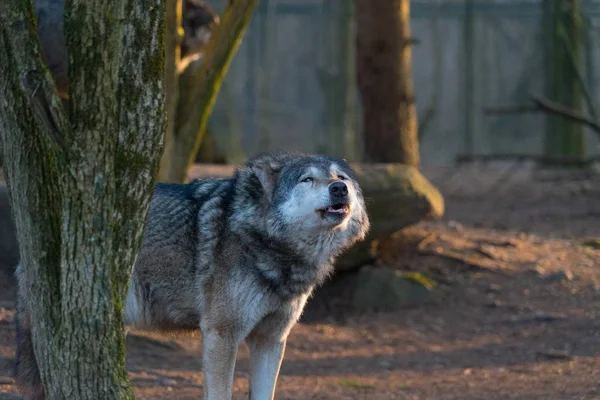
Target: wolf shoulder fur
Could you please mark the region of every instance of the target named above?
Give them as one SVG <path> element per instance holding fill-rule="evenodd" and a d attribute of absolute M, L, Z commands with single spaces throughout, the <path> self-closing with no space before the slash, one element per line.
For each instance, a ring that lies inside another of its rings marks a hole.
<path fill-rule="evenodd" d="M 170 332 L 200 328 L 203 334 L 203 361 L 207 399 L 231 399 L 233 374 L 238 345 L 245 341 L 250 349 L 250 398 L 256 400 L 272 400 L 287 336 L 299 317 L 312 290 L 332 272 L 334 258 L 350 245 L 364 237 L 369 227 L 362 194 L 352 170 L 346 162 L 335 158 L 284 153 L 266 153 L 252 159 L 229 179 L 199 179 L 186 184 L 157 184 L 150 208 L 143 245 L 135 265 L 126 301 L 125 322 L 135 328 Z M 27 387 L 32 372 L 28 354 L 21 352 L 22 362 L 27 367 L 18 383 Z M 19 346 L 26 352 L 26 341 Z"/>

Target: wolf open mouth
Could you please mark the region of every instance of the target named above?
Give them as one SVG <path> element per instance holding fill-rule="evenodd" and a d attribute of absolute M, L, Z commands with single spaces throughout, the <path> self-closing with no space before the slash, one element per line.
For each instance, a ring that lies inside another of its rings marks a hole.
<path fill-rule="evenodd" d="M 325 211 L 328 213 L 343 214 L 347 213 L 349 210 L 349 205 L 340 203 L 328 207 Z"/>
<path fill-rule="evenodd" d="M 350 205 L 346 203 L 337 203 L 331 205 L 324 209 L 318 210 L 322 218 L 329 216 L 338 218 L 346 216 L 350 210 Z"/>

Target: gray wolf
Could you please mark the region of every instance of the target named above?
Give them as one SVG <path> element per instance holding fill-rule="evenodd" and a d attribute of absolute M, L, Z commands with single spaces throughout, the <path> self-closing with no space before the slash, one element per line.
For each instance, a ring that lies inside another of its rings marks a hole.
<path fill-rule="evenodd" d="M 250 400 L 272 400 L 289 331 L 297 321 L 311 292 L 332 272 L 334 258 L 350 245 L 364 237 L 370 226 L 360 188 L 352 169 L 345 161 L 329 157 L 284 153 L 267 153 L 253 158 L 229 179 L 199 179 L 186 184 L 157 184 L 151 204 L 142 248 L 135 264 L 127 296 L 124 316 L 126 324 L 134 328 L 171 332 L 201 329 L 203 337 L 203 359 L 205 398 L 211 400 L 231 399 L 234 368 L 238 346 L 245 341 L 250 351 Z M 18 340 L 17 381 L 31 400 L 44 397 L 32 348 L 26 300 L 21 292 L 18 304 Z"/>

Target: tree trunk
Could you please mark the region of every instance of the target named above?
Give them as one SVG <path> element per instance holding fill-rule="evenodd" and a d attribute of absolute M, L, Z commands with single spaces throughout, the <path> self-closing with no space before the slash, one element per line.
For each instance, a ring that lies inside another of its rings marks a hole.
<path fill-rule="evenodd" d="M 24 294 L 28 300 L 34 351 L 47 399 L 121 399 L 134 398 L 126 378 L 123 309 L 131 269 L 143 236 L 143 230 L 161 150 L 165 125 L 164 110 L 164 0 L 134 1 L 89 0 L 85 2 L 67 1 L 65 5 L 65 28 L 69 60 L 69 113 L 64 109 L 52 77 L 42 59 L 31 2 L 5 0 L 0 3 L 0 131 L 6 175 L 20 248 Z"/>
<path fill-rule="evenodd" d="M 179 76 L 179 98 L 175 124 L 174 141 L 169 155 L 164 155 L 170 160 L 166 171 L 161 173 L 161 178 L 169 182 L 185 182 L 189 166 L 193 163 L 205 131 L 207 122 L 213 108 L 221 83 L 245 32 L 249 24 L 258 0 L 239 0 L 228 6 L 219 24 L 216 28 L 205 50 L 200 67 L 193 63 Z"/>
<path fill-rule="evenodd" d="M 164 139 L 164 150 L 160 161 L 159 176 L 159 181 L 167 181 L 173 145 L 175 138 L 175 122 L 179 95 L 178 72 L 178 63 L 180 59 L 181 51 L 181 34 L 180 34 L 182 14 L 182 0 L 166 0 L 166 8 L 165 51 L 165 75 L 166 97 L 167 119 L 167 127 Z"/>
<path fill-rule="evenodd" d="M 419 155 L 416 110 L 414 100 L 411 65 L 411 45 L 409 0 L 356 0 L 357 30 L 357 77 L 364 114 L 364 138 L 366 162 L 397 162 L 419 167 Z"/>
<path fill-rule="evenodd" d="M 585 89 L 583 78 L 583 22 L 581 12 L 581 6 L 579 0 L 544 0 L 544 35 L 547 40 L 545 55 L 547 96 L 550 100 L 563 105 L 574 111 L 581 111 Z M 585 158 L 585 138 L 584 127 L 580 123 L 557 116 L 548 115 L 547 120 L 547 131 L 545 143 L 545 153 L 548 156 L 574 157 Z"/>

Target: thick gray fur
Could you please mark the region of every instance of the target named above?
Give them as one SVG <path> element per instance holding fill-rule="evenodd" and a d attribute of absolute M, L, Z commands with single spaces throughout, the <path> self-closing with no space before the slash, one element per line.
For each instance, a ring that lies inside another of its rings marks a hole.
<path fill-rule="evenodd" d="M 158 184 L 151 203 L 143 245 L 135 265 L 126 302 L 125 321 L 132 328 L 171 332 L 201 329 L 203 334 L 203 358 L 206 399 L 231 399 L 233 371 L 238 346 L 245 341 L 250 350 L 250 399 L 257 400 L 272 400 L 287 335 L 298 319 L 311 292 L 332 272 L 334 257 L 366 234 L 369 224 L 361 191 L 352 170 L 345 161 L 328 157 L 268 152 L 252 159 L 229 179 L 203 179 L 184 184 Z M 18 383 L 33 400 L 43 398 L 29 331 L 27 311 L 20 306 L 18 319 L 19 323 Z M 345 207 L 341 215 L 331 210 L 343 203 Z M 334 191 L 341 187 L 345 194 Z M 22 298 L 19 304 L 26 306 Z"/>

